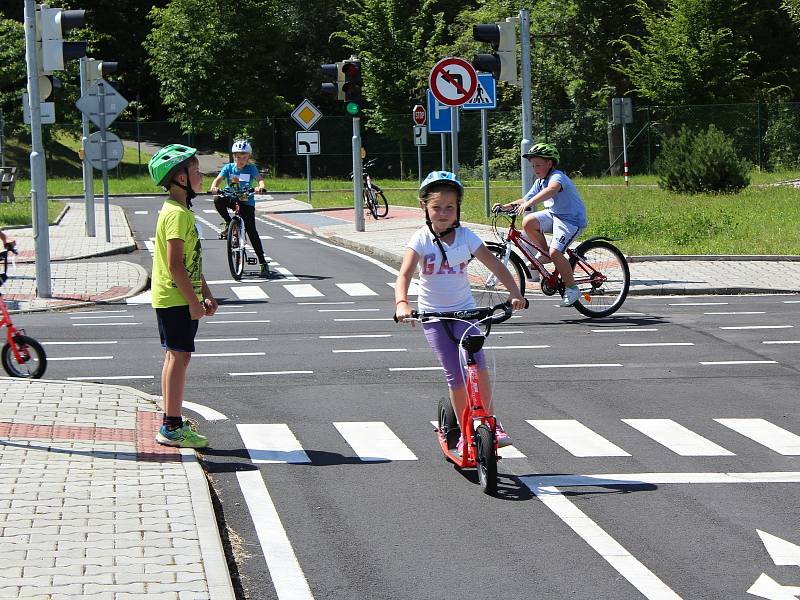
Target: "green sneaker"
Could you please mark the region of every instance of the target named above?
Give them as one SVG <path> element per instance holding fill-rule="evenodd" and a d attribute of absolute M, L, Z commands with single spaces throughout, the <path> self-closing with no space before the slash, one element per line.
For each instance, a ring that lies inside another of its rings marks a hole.
<path fill-rule="evenodd" d="M 163 424 L 160 428 L 155 441 L 163 445 L 186 448 L 204 448 L 208 446 L 208 439 L 193 430 L 189 421 L 184 421 L 182 426 L 174 430 L 169 430 Z"/>

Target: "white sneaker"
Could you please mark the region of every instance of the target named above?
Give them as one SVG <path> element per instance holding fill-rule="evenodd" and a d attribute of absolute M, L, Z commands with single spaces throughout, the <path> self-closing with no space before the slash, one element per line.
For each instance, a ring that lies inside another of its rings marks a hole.
<path fill-rule="evenodd" d="M 580 291 L 577 285 L 573 285 L 566 288 L 564 295 L 560 303 L 560 307 L 570 307 L 579 299 L 580 295 Z"/>

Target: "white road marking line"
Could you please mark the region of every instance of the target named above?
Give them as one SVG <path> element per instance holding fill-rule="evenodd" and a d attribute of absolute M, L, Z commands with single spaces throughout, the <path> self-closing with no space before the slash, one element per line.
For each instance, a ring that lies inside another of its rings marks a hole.
<path fill-rule="evenodd" d="M 618 343 L 617 345 L 621 347 L 655 347 L 678 346 L 694 346 L 694 343 L 684 342 L 663 342 L 661 343 Z"/>
<path fill-rule="evenodd" d="M 551 420 L 527 420 L 525 421 L 576 457 L 592 457 L 631 456 L 630 454 L 576 420 L 564 420 L 555 419 Z"/>
<path fill-rule="evenodd" d="M 259 235 L 259 238 L 262 240 L 270 240 L 275 239 L 271 236 L 267 235 Z"/>
<path fill-rule="evenodd" d="M 207 421 L 227 420 L 229 418 L 220 412 L 206 406 L 196 403 L 183 400 L 182 406 L 199 414 Z"/>
<path fill-rule="evenodd" d="M 145 240 L 144 243 L 147 250 L 153 257 L 155 249 L 155 244 L 153 240 L 151 239 L 149 240 Z"/>
<path fill-rule="evenodd" d="M 410 371 L 424 371 L 443 370 L 442 366 L 435 366 L 433 367 L 413 367 L 391 368 L 387 369 L 391 372 Z"/>
<path fill-rule="evenodd" d="M 622 421 L 680 456 L 734 456 L 735 454 L 670 419 L 621 419 Z"/>
<path fill-rule="evenodd" d="M 274 270 L 283 275 L 285 281 L 299 281 L 299 279 L 295 276 L 287 269 L 283 267 L 276 267 Z"/>
<path fill-rule="evenodd" d="M 537 475 L 523 477 L 536 485 L 544 486 L 563 487 L 627 485 L 635 485 L 650 484 L 654 485 L 677 484 L 729 484 L 776 483 L 800 483 L 800 471 L 775 471 L 773 472 L 713 472 L 681 473 L 677 472 L 661 473 L 596 474 L 568 475 Z"/>
<path fill-rule="evenodd" d="M 728 305 L 728 302 L 690 302 L 688 303 L 669 303 L 668 306 L 700 306 L 721 305 Z"/>
<path fill-rule="evenodd" d="M 334 301 L 330 302 L 298 302 L 297 305 L 352 305 L 356 303 L 355 301 Z"/>
<path fill-rule="evenodd" d="M 512 345 L 510 346 L 484 346 L 484 349 L 491 350 L 503 350 L 526 349 L 545 349 L 551 347 L 548 345 Z"/>
<path fill-rule="evenodd" d="M 119 341 L 53 341 L 49 342 L 40 342 L 44 345 L 50 346 L 51 345 L 98 345 L 117 344 Z"/>
<path fill-rule="evenodd" d="M 214 314 L 217 316 L 237 315 L 240 314 L 258 314 L 258 311 L 247 311 L 235 310 L 229 311 L 219 310 Z"/>
<path fill-rule="evenodd" d="M 120 310 L 93 310 L 79 311 L 75 313 L 75 315 L 94 314 L 99 314 L 122 313 L 128 313 L 127 309 Z"/>
<path fill-rule="evenodd" d="M 115 357 L 111 356 L 77 356 L 75 357 L 47 357 L 48 362 L 53 361 L 69 361 L 92 360 L 111 360 Z"/>
<path fill-rule="evenodd" d="M 137 322 L 120 322 L 112 323 L 102 322 L 104 323 L 96 322 L 91 323 L 71 323 L 71 325 L 76 327 L 81 326 L 133 326 L 140 325 L 143 323 Z"/>
<path fill-rule="evenodd" d="M 701 361 L 699 364 L 706 366 L 725 365 L 731 365 L 754 364 L 778 364 L 777 361 L 765 360 L 743 360 L 739 361 Z"/>
<path fill-rule="evenodd" d="M 341 350 L 333 349 L 332 352 L 335 353 L 362 353 L 385 352 L 404 352 L 408 351 L 404 348 L 375 348 L 373 349 L 339 349 Z"/>
<path fill-rule="evenodd" d="M 757 529 L 758 534 L 773 562 L 777 566 L 800 566 L 800 546 L 776 536 Z M 799 592 L 795 592 L 795 596 L 800 592 L 800 588 L 794 587 Z"/>
<path fill-rule="evenodd" d="M 679 596 L 651 571 L 560 492 L 556 487 L 539 485 L 533 477 L 523 476 L 521 480 L 546 506 L 648 599 L 657 600 L 681 600 Z"/>
<path fill-rule="evenodd" d="M 239 299 L 246 300 L 255 300 L 268 299 L 269 297 L 260 287 L 254 286 L 236 286 L 230 288 Z"/>
<path fill-rule="evenodd" d="M 602 363 L 594 364 L 585 363 L 581 364 L 556 364 L 534 365 L 535 368 L 544 369 L 571 368 L 582 368 L 621 367 L 624 365 L 617 363 Z"/>
<path fill-rule="evenodd" d="M 393 321 L 393 318 L 333 318 L 334 322 L 352 322 L 373 321 Z"/>
<path fill-rule="evenodd" d="M 237 323 L 241 324 L 264 323 L 270 323 L 270 320 L 209 320 L 205 322 L 208 324 L 228 324 Z"/>
<path fill-rule="evenodd" d="M 735 311 L 733 312 L 704 312 L 703 315 L 749 315 L 762 314 L 766 314 L 765 311 Z"/>
<path fill-rule="evenodd" d="M 247 372 L 231 372 L 227 374 L 230 376 L 236 377 L 239 376 L 250 376 L 273 375 L 300 374 L 313 374 L 313 371 L 307 370 L 290 370 L 286 371 L 269 371 Z"/>
<path fill-rule="evenodd" d="M 391 430 L 384 422 L 334 422 L 333 424 L 345 440 L 355 452 L 361 461 L 368 462 L 375 462 L 409 460 L 419 460 L 413 453 Z"/>
<path fill-rule="evenodd" d="M 350 296 L 377 296 L 379 294 L 371 289 L 363 283 L 337 283 L 336 286 L 343 290 L 347 294 Z"/>
<path fill-rule="evenodd" d="M 289 235 L 284 235 L 283 237 L 287 239 L 295 240 L 300 239 L 307 239 L 307 236 L 300 234 L 291 234 Z"/>
<path fill-rule="evenodd" d="M 193 353 L 193 357 L 223 357 L 246 356 L 265 356 L 266 352 L 231 352 L 229 353 Z"/>
<path fill-rule="evenodd" d="M 114 315 L 104 316 L 96 315 L 94 316 L 71 316 L 69 320 L 86 319 L 123 319 L 127 318 L 131 319 L 135 317 L 132 315 Z"/>
<path fill-rule="evenodd" d="M 194 342 L 231 342 L 252 341 L 256 341 L 260 338 L 256 337 L 248 337 L 236 338 L 233 337 L 229 338 L 196 338 Z"/>
<path fill-rule="evenodd" d="M 203 209 L 203 213 L 208 214 L 217 214 L 217 211 L 214 209 Z"/>
<path fill-rule="evenodd" d="M 591 329 L 590 331 L 594 333 L 611 333 L 634 332 L 655 332 L 659 330 L 656 328 L 637 328 L 635 327 L 629 328 L 613 328 Z"/>
<path fill-rule="evenodd" d="M 245 471 L 237 473 L 237 478 L 257 533 L 277 597 L 281 600 L 313 600 L 313 596 L 271 498 L 262 475 L 259 471 Z"/>
<path fill-rule="evenodd" d="M 783 301 L 783 303 L 800 303 L 800 300 L 791 300 L 789 301 Z"/>
<path fill-rule="evenodd" d="M 381 338 L 392 337 L 392 334 L 355 334 L 353 335 L 320 335 L 319 338 L 322 339 L 344 339 L 367 338 Z"/>
<path fill-rule="evenodd" d="M 499 336 L 509 335 L 522 334 L 527 333 L 525 332 L 520 330 L 518 331 L 514 330 L 516 331 L 494 331 L 493 330 L 492 335 Z"/>
<path fill-rule="evenodd" d="M 359 308 L 357 309 L 317 309 L 319 313 L 340 312 L 379 312 L 382 310 L 378 308 Z"/>
<path fill-rule="evenodd" d="M 154 375 L 123 375 L 121 376 L 101 376 L 79 377 L 68 377 L 67 380 L 74 381 L 88 381 L 111 380 L 143 379 L 154 379 Z"/>
<path fill-rule="evenodd" d="M 800 344 L 800 340 L 774 340 L 772 341 L 762 341 L 762 344 Z"/>
<path fill-rule="evenodd" d="M 134 213 L 136 215 L 145 215 L 149 214 L 149 211 L 145 210 L 135 210 Z"/>
<path fill-rule="evenodd" d="M 151 296 L 151 292 L 152 291 L 148 290 L 137 295 L 127 298 L 126 301 L 127 304 L 151 304 L 152 299 Z"/>
<path fill-rule="evenodd" d="M 353 255 L 373 264 L 390 273 L 395 276 L 399 274 L 399 271 L 374 258 L 350 249 L 334 245 L 315 238 L 309 238 L 314 242 L 327 247 Z"/>
<path fill-rule="evenodd" d="M 283 285 L 284 288 L 293 296 L 297 298 L 318 297 L 323 297 L 324 295 L 311 284 L 297 284 L 295 285 Z"/>
<path fill-rule="evenodd" d="M 800 436 L 784 429 L 766 420 L 758 418 L 718 418 L 714 420 L 727 427 L 784 456 L 800 456 Z"/>
<path fill-rule="evenodd" d="M 237 284 L 261 284 L 265 282 L 262 280 L 255 280 L 249 281 L 247 280 L 243 281 L 239 281 L 232 279 L 226 279 L 224 280 L 211 280 L 206 282 L 207 284 L 212 285 Z"/>
<path fill-rule="evenodd" d="M 752 326 L 729 326 L 719 327 L 720 329 L 727 330 L 746 330 L 769 329 L 782 329 L 793 328 L 793 325 L 756 325 Z"/>
<path fill-rule="evenodd" d="M 236 424 L 237 429 L 248 453 L 253 463 L 260 464 L 264 463 L 275 464 L 307 464 L 312 462 L 295 436 L 286 424 Z"/>

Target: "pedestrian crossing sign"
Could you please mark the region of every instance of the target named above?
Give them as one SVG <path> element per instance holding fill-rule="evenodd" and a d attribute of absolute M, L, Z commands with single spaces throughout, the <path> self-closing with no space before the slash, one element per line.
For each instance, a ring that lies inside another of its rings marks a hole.
<path fill-rule="evenodd" d="M 478 73 L 478 82 L 475 92 L 470 100 L 461 107 L 465 110 L 493 109 L 496 108 L 496 81 L 490 73 Z"/>

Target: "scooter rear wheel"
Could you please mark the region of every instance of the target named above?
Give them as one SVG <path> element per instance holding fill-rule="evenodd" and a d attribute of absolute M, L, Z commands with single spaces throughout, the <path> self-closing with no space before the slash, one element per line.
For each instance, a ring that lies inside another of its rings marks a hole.
<path fill-rule="evenodd" d="M 438 416 L 439 430 L 445 435 L 447 442 L 447 446 L 451 451 L 456 448 L 460 435 L 460 431 L 452 405 L 449 398 L 441 398 L 439 402 L 438 411 Z"/>

